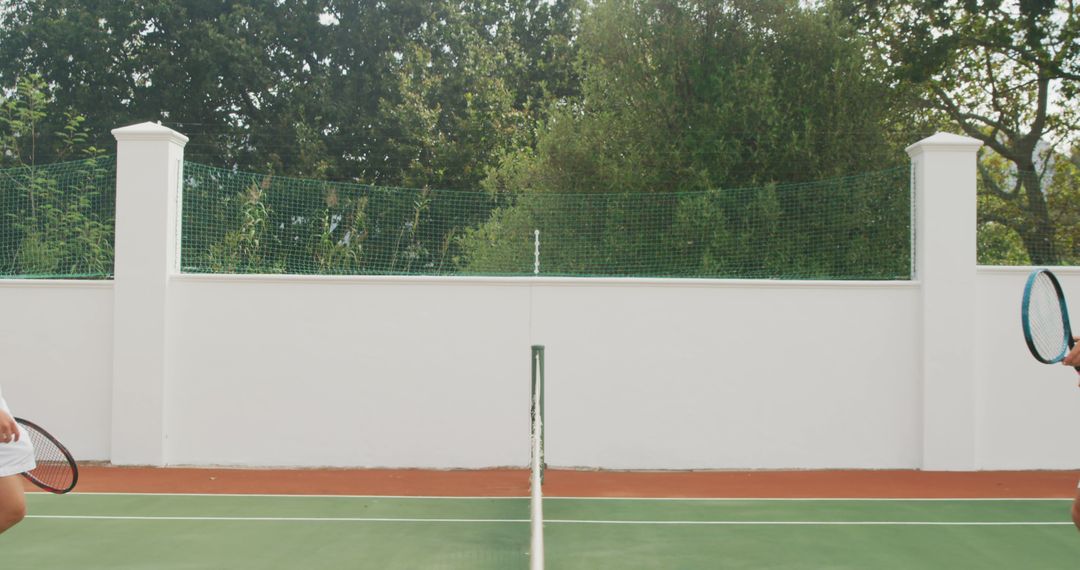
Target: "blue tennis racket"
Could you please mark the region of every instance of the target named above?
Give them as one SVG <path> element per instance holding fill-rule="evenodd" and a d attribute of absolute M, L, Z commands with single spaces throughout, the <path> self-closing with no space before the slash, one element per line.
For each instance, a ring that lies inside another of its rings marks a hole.
<path fill-rule="evenodd" d="M 1023 333 L 1028 347 L 1035 359 L 1042 363 L 1051 364 L 1061 362 L 1075 344 L 1071 329 L 1065 297 L 1059 281 L 1053 273 L 1045 269 L 1040 269 L 1030 273 L 1025 286 L 1021 310 Z"/>

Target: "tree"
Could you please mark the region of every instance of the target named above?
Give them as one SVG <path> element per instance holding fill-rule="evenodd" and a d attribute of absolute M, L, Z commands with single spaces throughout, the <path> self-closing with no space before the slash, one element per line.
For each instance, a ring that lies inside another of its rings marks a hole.
<path fill-rule="evenodd" d="M 89 144 L 83 117 L 70 110 L 62 112 L 46 91 L 42 77 L 30 75 L 18 79 L 15 89 L 0 98 L 0 275 L 72 276 L 76 275 L 102 277 L 112 273 L 112 259 L 114 163 L 103 156 L 101 150 Z M 46 163 L 50 160 L 69 160 L 62 163 Z"/>
<path fill-rule="evenodd" d="M 506 0 L 357 2 L 353 0 L 238 0 L 230 2 L 215 0 L 12 0 L 0 9 L 0 85 L 10 85 L 15 77 L 38 72 L 51 87 L 59 106 L 81 111 L 97 146 L 108 147 L 111 128 L 135 122 L 159 119 L 191 136 L 187 157 L 215 165 L 399 185 L 424 155 L 415 153 L 416 147 L 431 148 L 432 140 L 400 128 L 409 121 L 400 114 L 420 109 L 438 118 L 438 128 L 452 140 L 473 139 L 495 142 L 467 146 L 451 164 L 424 168 L 469 173 L 445 183 L 476 184 L 491 159 L 492 149 L 508 137 L 500 129 L 522 126 L 500 124 L 506 106 L 475 104 L 489 95 L 487 88 L 494 85 L 517 115 L 544 108 L 535 98 L 574 92 L 572 37 L 578 12 L 577 0 Z"/>
<path fill-rule="evenodd" d="M 158 119 L 192 137 L 185 150 L 188 160 L 232 169 L 397 186 L 474 189 L 503 155 L 531 145 L 535 126 L 549 108 L 546 101 L 577 93 L 572 64 L 580 0 L 397 0 L 393 2 L 358 2 L 354 0 L 239 0 L 228 2 L 217 0 L 12 0 L 0 7 L 0 86 L 28 73 L 42 74 L 60 108 L 78 109 L 87 115 L 85 129 L 99 147 L 112 146 L 109 130 L 119 125 Z M 368 271 L 372 251 L 388 251 L 399 243 L 417 258 L 445 259 L 456 245 L 454 225 L 485 219 L 491 209 L 481 192 L 470 210 L 446 216 L 438 202 L 404 196 L 391 209 L 412 212 L 395 228 L 387 218 L 366 239 L 364 256 L 352 237 L 365 209 L 346 199 L 351 214 L 330 213 L 332 199 L 313 185 L 277 184 L 252 194 L 250 185 L 226 186 L 235 180 L 217 174 L 223 184 L 184 193 L 190 212 L 211 213 L 222 226 L 197 237 L 187 235 L 194 224 L 183 224 L 188 244 L 215 237 L 196 257 L 249 271 L 290 269 L 296 260 L 278 261 L 260 250 L 276 243 L 302 243 L 319 250 L 319 263 L 343 273 Z M 344 216 L 355 224 L 340 223 L 333 216 Z"/>
<path fill-rule="evenodd" d="M 983 264 L 1026 265 L 1035 264 L 1018 230 L 1027 226 L 1029 217 L 1021 202 L 1008 198 L 1015 194 L 1023 180 L 1008 161 L 996 154 L 989 154 L 980 163 L 980 187 L 978 213 L 979 262 Z M 1054 231 L 1051 244 L 1056 262 L 1065 265 L 1080 265 L 1080 148 L 1073 148 L 1069 154 L 1057 153 L 1044 154 L 1047 163 L 1038 174 L 1039 182 Z M 985 184 L 992 184 L 994 188 L 1010 188 L 1011 192 L 984 190 Z"/>
<path fill-rule="evenodd" d="M 1080 105 L 1076 98 L 1080 77 L 1080 18 L 1075 3 L 1044 0 L 842 0 L 838 3 L 856 25 L 859 33 L 873 40 L 871 53 L 888 69 L 894 85 L 909 87 L 926 114 L 946 120 L 1010 163 L 1012 184 L 1004 184 L 985 160 L 980 164 L 983 191 L 1022 214 L 1010 217 L 1006 224 L 1019 235 L 1033 264 L 1050 264 L 1060 261 L 1062 253 L 1055 246 L 1055 226 L 1042 182 L 1047 176 L 1048 158 L 1056 146 L 1077 140 Z"/>
<path fill-rule="evenodd" d="M 173 2 L 166 0 L 123 1 L 101 0 L 12 0 L 0 15 L 0 84 L 10 84 L 11 79 L 29 73 L 39 73 L 51 87 L 59 107 L 75 109 L 87 117 L 86 126 L 98 147 L 111 147 L 111 128 L 149 120 L 163 120 L 195 135 L 188 148 L 190 158 L 230 164 L 263 164 L 274 151 L 258 138 L 262 128 L 288 126 L 274 133 L 278 142 L 299 149 L 294 125 L 309 124 L 303 110 L 313 108 L 306 96 L 319 85 L 306 66 L 320 53 L 312 38 L 318 38 L 320 3 L 304 2 L 273 3 L 248 0 L 224 3 L 212 0 Z M 260 142 L 259 154 L 252 157 L 251 148 Z M 297 153 L 288 155 L 288 161 L 297 161 Z"/>
<path fill-rule="evenodd" d="M 784 263 L 795 264 L 789 242 L 800 242 L 800 256 L 817 247 L 818 262 L 803 262 L 805 276 L 834 275 L 838 264 L 823 259 L 839 255 L 818 237 L 793 233 L 790 223 L 797 218 L 808 227 L 843 226 L 842 215 L 859 224 L 871 219 L 851 210 L 851 193 L 767 188 L 772 182 L 802 182 L 898 166 L 905 161 L 890 133 L 894 96 L 866 65 L 862 46 L 846 32 L 844 22 L 794 0 L 700 2 L 667 0 L 599 1 L 584 18 L 579 42 L 582 97 L 560 104 L 545 123 L 535 147 L 507 157 L 484 183 L 492 193 L 514 195 L 518 204 L 504 208 L 490 225 L 468 235 L 466 251 L 473 262 L 485 265 L 521 256 L 492 250 L 499 235 L 516 250 L 538 222 L 545 221 L 546 251 L 570 246 L 590 258 L 594 272 L 633 272 L 635 267 L 649 267 L 652 274 L 775 275 Z M 756 250 L 757 265 L 716 258 L 720 251 L 750 251 L 768 242 L 776 251 Z M 581 273 L 581 259 L 565 259 L 565 267 L 549 267 L 556 272 Z M 685 236 L 692 227 L 697 237 L 667 244 L 671 236 Z M 541 207 L 557 208 L 557 218 L 541 213 Z M 649 228 L 644 234 L 626 231 L 645 223 Z M 765 186 L 757 195 L 735 189 Z M 690 193 L 722 193 L 694 198 Z"/>

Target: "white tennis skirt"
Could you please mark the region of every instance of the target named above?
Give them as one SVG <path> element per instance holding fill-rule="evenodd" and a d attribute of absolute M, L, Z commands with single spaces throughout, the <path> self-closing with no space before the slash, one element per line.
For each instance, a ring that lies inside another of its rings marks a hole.
<path fill-rule="evenodd" d="M 18 441 L 7 443 L 0 442 L 0 477 L 5 477 L 22 473 L 36 468 L 34 457 L 34 448 L 27 433 L 20 427 L 21 434 Z M 4 399 L 0 396 L 0 409 L 9 414 L 10 412 Z"/>

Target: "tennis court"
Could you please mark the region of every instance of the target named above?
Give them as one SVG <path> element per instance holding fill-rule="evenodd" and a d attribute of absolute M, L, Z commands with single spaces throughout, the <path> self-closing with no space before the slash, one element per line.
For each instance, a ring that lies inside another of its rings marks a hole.
<path fill-rule="evenodd" d="M 29 495 L 30 518 L 0 538 L 5 567 L 29 568 L 375 568 L 513 569 L 529 567 L 529 501 L 527 497 L 443 497 L 134 493 L 77 493 L 67 496 Z M 546 497 L 544 526 L 547 568 L 1065 568 L 1075 568 L 1080 556 L 1080 542 L 1069 519 L 1067 498 L 935 499 L 675 498 Z"/>
<path fill-rule="evenodd" d="M 905 470 L 632 471 L 547 468 L 544 347 L 532 347 L 530 469 L 469 470 L 138 468 L 84 465 L 76 494 L 30 493 L 28 520 L 0 537 L 4 562 L 18 568 L 271 569 L 275 568 L 500 569 L 812 568 L 817 569 L 1074 568 L 1080 557 L 1080 542 L 1068 512 L 1078 473 L 1067 471 L 961 472 Z"/>

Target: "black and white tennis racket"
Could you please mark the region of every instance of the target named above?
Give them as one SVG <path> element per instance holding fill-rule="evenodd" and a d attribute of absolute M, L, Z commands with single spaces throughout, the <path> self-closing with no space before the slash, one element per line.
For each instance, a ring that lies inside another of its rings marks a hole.
<path fill-rule="evenodd" d="M 1039 362 L 1050 364 L 1061 362 L 1075 344 L 1072 333 L 1064 293 L 1058 280 L 1050 270 L 1040 269 L 1030 273 L 1025 286 L 1021 310 L 1023 332 L 1028 347 L 1032 354 Z"/>
<path fill-rule="evenodd" d="M 36 464 L 36 468 L 21 474 L 26 478 L 42 489 L 53 493 L 62 494 L 71 491 L 75 486 L 78 480 L 78 470 L 76 462 L 68 450 L 54 437 L 35 423 L 16 417 L 15 420 L 26 433 L 34 447 Z"/>

